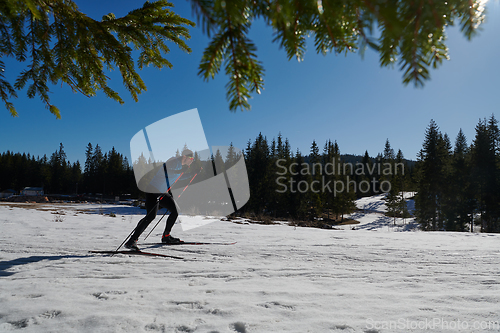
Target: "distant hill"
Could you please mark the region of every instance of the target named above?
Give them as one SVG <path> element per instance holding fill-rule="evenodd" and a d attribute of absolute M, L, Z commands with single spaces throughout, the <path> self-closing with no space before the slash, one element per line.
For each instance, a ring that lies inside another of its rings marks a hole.
<path fill-rule="evenodd" d="M 341 154 L 341 159 L 345 162 L 354 164 L 358 162 L 361 163 L 363 158 L 364 157 L 360 155 L 346 154 Z M 404 158 L 404 162 L 411 168 L 415 166 L 416 162 L 416 161 L 405 159 Z M 372 163 L 376 161 L 376 158 L 370 157 Z"/>
<path fill-rule="evenodd" d="M 350 163 L 354 165 L 359 162 L 360 163 L 362 162 L 363 156 L 359 155 L 347 154 L 340 154 L 342 161 L 346 163 Z M 404 161 L 409 168 L 413 168 L 417 162 L 412 160 L 404 159 Z M 309 162 L 309 156 L 305 156 L 304 159 L 305 162 Z M 370 159 L 373 164 L 376 160 L 376 158 L 372 157 L 370 157 Z"/>

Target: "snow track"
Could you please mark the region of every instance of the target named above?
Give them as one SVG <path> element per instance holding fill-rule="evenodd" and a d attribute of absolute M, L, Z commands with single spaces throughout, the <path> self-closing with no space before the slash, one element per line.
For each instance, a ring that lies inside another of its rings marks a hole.
<path fill-rule="evenodd" d="M 202 227 L 183 232 L 177 225 L 172 232 L 181 239 L 212 242 L 237 241 L 232 246 L 201 245 L 191 248 L 161 247 L 154 251 L 185 257 L 189 260 L 118 255 L 113 256 L 89 255 L 88 250 L 113 250 L 127 236 L 141 217 L 142 211 L 130 207 L 127 213 L 114 217 L 96 214 L 98 208 L 66 205 L 54 209 L 65 212 L 63 222 L 57 222 L 52 211 L 21 208 L 0 203 L 0 332 L 208 332 L 212 333 L 287 332 L 360 332 L 364 333 L 403 332 L 499 332 L 500 286 L 498 263 L 500 256 L 500 235 L 459 233 L 389 232 L 403 230 L 382 225 L 364 230 L 325 230 L 274 225 L 239 224 L 217 221 Z M 160 240 L 161 227 L 149 237 Z M 203 218 L 182 216 L 182 220 Z M 127 209 L 121 206 L 118 211 L 124 213 Z M 114 206 L 105 206 L 111 212 Z"/>

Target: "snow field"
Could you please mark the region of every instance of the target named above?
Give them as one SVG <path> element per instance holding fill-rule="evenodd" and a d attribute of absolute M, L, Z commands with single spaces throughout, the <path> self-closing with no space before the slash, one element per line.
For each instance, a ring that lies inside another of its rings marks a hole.
<path fill-rule="evenodd" d="M 121 206 L 79 205 L 43 205 L 31 206 L 0 204 L 0 332 L 265 332 L 361 332 L 365 333 L 400 332 L 500 332 L 500 284 L 498 265 L 500 254 L 499 235 L 462 233 L 386 232 L 404 230 L 383 225 L 377 212 L 358 213 L 367 220 L 356 226 L 359 230 L 326 230 L 270 225 L 224 222 L 211 218 L 214 222 L 199 228 L 182 231 L 181 225 L 174 226 L 173 235 L 188 241 L 225 242 L 237 241 L 236 245 L 211 245 L 164 247 L 143 244 L 143 250 L 180 256 L 186 260 L 122 255 L 92 255 L 87 250 L 113 250 L 124 240 L 144 213 L 136 208 Z M 144 244 L 158 241 L 164 226 L 162 222 Z M 183 222 L 204 223 L 208 218 L 181 216 Z M 98 213 L 115 212 L 116 218 Z"/>

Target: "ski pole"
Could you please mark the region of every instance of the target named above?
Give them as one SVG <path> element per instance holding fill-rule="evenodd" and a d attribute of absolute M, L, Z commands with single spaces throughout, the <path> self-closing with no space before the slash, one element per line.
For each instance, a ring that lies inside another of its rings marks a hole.
<path fill-rule="evenodd" d="M 156 224 L 146 236 L 144 239 L 145 241 L 153 231 L 161 221 L 168 211 L 168 209 L 162 216 Z"/>
<path fill-rule="evenodd" d="M 119 250 L 132 235 L 136 230 L 139 224 L 138 224 L 127 237 L 120 245 L 116 250 L 115 252 Z M 153 209 L 157 209 L 159 205 L 159 201 L 162 199 L 165 194 L 163 194 L 157 201 L 156 205 L 148 212 L 147 211 L 146 216 L 150 214 Z M 170 186 L 166 192 L 166 194 L 177 181 L 183 174 L 185 172 L 182 172 L 177 178 L 172 185 L 172 186 Z M 166 212 L 165 213 L 162 217 L 165 216 Z M 160 220 L 161 222 L 161 219 Z M 149 237 L 149 234 L 148 235 Z M 147 236 L 146 237 L 147 239 Z"/>
<path fill-rule="evenodd" d="M 158 222 L 155 225 L 144 239 L 145 240 L 147 239 L 152 232 L 157 226 L 161 221 L 166 214 L 168 212 L 165 212 Z M 189 183 L 184 189 L 178 197 L 179 199 L 180 197 L 191 183 L 197 175 L 199 173 L 196 173 L 190 181 Z M 167 191 L 167 194 L 170 189 L 180 177 L 181 176 L 179 176 L 174 183 Z M 159 205 L 159 201 L 163 198 L 165 194 L 159 199 L 158 203 Z M 200 172 L 202 169 L 201 167 Z"/>
<path fill-rule="evenodd" d="M 132 235 L 136 230 L 139 225 L 139 222 L 134 229 L 132 231 L 125 239 L 115 251 L 116 253 L 125 243 Z M 147 212 L 146 216 L 154 209 L 156 209 L 159 204 L 159 201 L 157 201 L 156 205 L 148 212 Z M 113 256 L 114 254 L 110 255 Z"/>
<path fill-rule="evenodd" d="M 174 182 L 161 197 L 160 196 L 157 202 L 158 207 L 159 209 L 159 203 L 163 198 L 164 196 L 168 194 L 168 193 L 172 187 L 183 174 L 185 172 L 182 172 L 177 178 Z M 161 221 L 166 214 L 167 212 L 167 210 L 156 224 L 146 236 L 144 239 L 145 240 L 147 239 L 152 232 L 157 226 Z"/>
<path fill-rule="evenodd" d="M 124 245 L 126 241 L 130 238 L 137 228 L 137 225 L 132 231 L 119 246 L 115 251 L 116 253 L 123 245 L 123 243 Z M 113 254 L 115 253 L 111 254 L 111 256 L 115 255 Z"/>
<path fill-rule="evenodd" d="M 179 200 L 180 197 L 188 187 L 197 175 L 200 171 L 201 172 L 202 168 L 199 169 L 201 170 L 193 176 L 193 177 L 183 190 L 179 195 L 178 198 Z"/>

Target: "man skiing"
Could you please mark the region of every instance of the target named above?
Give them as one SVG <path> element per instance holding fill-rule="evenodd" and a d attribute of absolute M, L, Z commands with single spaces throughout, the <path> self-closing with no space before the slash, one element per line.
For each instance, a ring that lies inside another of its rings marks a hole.
<path fill-rule="evenodd" d="M 156 216 L 159 207 L 166 208 L 170 213 L 167 219 L 165 229 L 161 241 L 167 244 L 178 244 L 183 241 L 170 235 L 171 230 L 177 219 L 178 215 L 178 209 L 170 191 L 175 184 L 176 189 L 187 185 L 192 176 L 189 168 L 194 159 L 192 150 L 184 149 L 180 157 L 172 157 L 166 162 L 151 171 L 140 180 L 144 183 L 139 188 L 146 191 L 146 216 L 139 221 L 131 237 L 124 245 L 127 248 L 138 251 L 137 241 L 140 236 Z"/>

